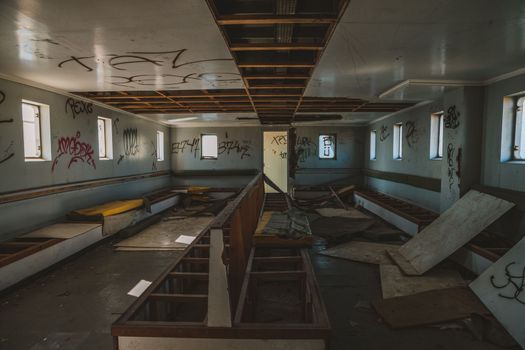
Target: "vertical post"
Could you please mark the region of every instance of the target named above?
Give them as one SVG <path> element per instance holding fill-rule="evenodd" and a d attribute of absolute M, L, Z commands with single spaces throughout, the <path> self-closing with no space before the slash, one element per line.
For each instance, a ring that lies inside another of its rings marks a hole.
<path fill-rule="evenodd" d="M 208 308 L 207 327 L 232 327 L 230 300 L 226 267 L 223 262 L 222 255 L 224 249 L 223 234 L 222 229 L 211 229 L 210 234 L 210 247 L 209 270 L 208 293 Z"/>

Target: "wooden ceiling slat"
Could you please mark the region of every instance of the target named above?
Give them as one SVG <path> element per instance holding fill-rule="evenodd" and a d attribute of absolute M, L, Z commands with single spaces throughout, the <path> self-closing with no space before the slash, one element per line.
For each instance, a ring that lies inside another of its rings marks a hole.
<path fill-rule="evenodd" d="M 217 19 L 217 23 L 222 26 L 233 25 L 262 25 L 285 24 L 334 24 L 338 21 L 336 17 L 324 15 L 320 16 L 290 15 L 286 16 L 282 15 L 230 15 L 226 16 L 221 16 Z"/>
<path fill-rule="evenodd" d="M 322 50 L 324 46 L 317 44 L 288 43 L 284 44 L 272 43 L 268 44 L 260 43 L 256 44 L 248 43 L 238 43 L 230 45 L 230 50 L 234 52 L 245 51 L 313 51 Z"/>

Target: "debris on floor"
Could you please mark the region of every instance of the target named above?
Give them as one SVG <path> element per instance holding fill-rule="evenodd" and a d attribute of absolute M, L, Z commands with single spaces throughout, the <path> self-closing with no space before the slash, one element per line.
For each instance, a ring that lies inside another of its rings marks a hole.
<path fill-rule="evenodd" d="M 466 283 L 457 271 L 449 269 L 434 269 L 422 276 L 407 276 L 403 274 L 400 268 L 396 265 L 390 265 L 382 264 L 380 267 L 380 274 L 383 299 L 387 299 L 397 297 L 415 294 L 422 292 L 427 291 L 457 287 L 466 287 Z"/>
<path fill-rule="evenodd" d="M 395 252 L 391 256 L 405 273 L 411 275 L 421 275 L 448 257 L 461 247 L 467 243 L 489 225 L 514 206 L 514 204 L 490 195 L 471 190 L 428 226 Z"/>
<path fill-rule="evenodd" d="M 354 241 L 344 243 L 322 251 L 318 254 L 339 258 L 360 262 L 381 265 L 385 264 L 389 265 L 393 263 L 385 251 L 390 250 L 397 249 L 399 245 Z"/>
<path fill-rule="evenodd" d="M 464 319 L 468 317 L 473 313 L 486 315 L 490 313 L 479 300 L 468 288 L 462 287 L 457 288 L 452 288 L 435 290 L 404 296 L 385 299 L 381 301 L 373 302 L 374 307 L 379 314 L 389 326 L 395 329 L 427 325 Z"/>

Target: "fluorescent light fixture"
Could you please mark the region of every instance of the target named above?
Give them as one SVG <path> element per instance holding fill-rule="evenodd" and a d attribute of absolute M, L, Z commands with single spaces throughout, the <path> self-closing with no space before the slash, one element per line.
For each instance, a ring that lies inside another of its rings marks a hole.
<path fill-rule="evenodd" d="M 200 118 L 198 117 L 187 117 L 185 118 L 171 119 L 167 121 L 171 123 L 176 123 L 186 121 L 195 120 Z"/>

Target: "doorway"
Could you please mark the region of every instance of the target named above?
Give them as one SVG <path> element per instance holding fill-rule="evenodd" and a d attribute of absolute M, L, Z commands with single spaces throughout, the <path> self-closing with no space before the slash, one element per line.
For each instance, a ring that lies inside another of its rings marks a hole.
<path fill-rule="evenodd" d="M 288 138 L 287 131 L 265 131 L 263 134 L 263 168 L 264 174 L 285 192 L 289 191 L 288 190 Z M 278 192 L 266 184 L 265 185 L 265 189 L 266 193 L 274 193 Z"/>

